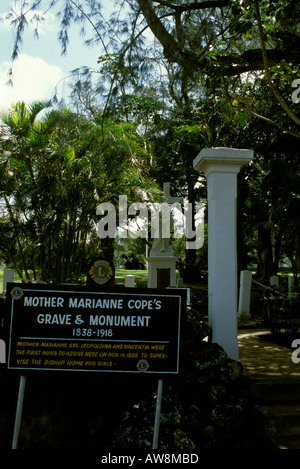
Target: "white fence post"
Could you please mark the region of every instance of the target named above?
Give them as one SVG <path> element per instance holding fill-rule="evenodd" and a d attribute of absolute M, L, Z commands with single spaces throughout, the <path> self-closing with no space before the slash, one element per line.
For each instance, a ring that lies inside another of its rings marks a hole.
<path fill-rule="evenodd" d="M 251 315 L 250 314 L 250 306 L 251 292 L 252 276 L 252 272 L 245 270 L 246 271 L 241 271 L 240 276 L 240 282 L 239 301 L 238 314 L 238 318 L 243 320 L 246 319 L 250 319 Z"/>

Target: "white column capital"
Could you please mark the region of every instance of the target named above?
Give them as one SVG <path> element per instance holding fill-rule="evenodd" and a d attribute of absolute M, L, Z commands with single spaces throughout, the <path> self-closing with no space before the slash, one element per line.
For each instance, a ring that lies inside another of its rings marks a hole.
<path fill-rule="evenodd" d="M 217 147 L 213 148 L 205 148 L 201 150 L 201 151 L 194 160 L 193 164 L 194 168 L 198 171 L 205 172 L 207 177 L 211 172 L 225 172 L 238 173 L 241 168 L 245 165 L 249 163 L 253 158 L 254 154 L 253 150 L 243 149 L 238 149 L 222 147 Z"/>

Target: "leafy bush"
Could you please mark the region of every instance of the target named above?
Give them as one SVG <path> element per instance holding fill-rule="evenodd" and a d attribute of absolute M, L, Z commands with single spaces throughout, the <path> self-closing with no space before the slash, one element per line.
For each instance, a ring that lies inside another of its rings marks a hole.
<path fill-rule="evenodd" d="M 122 255 L 123 263 L 126 269 L 135 270 L 141 270 L 145 268 L 145 256 L 141 254 L 139 254 L 132 252 L 128 252 L 130 253 L 125 253 Z"/>

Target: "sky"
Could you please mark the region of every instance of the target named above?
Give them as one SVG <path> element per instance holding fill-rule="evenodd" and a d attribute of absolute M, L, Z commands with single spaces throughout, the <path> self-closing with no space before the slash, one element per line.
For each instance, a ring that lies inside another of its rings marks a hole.
<path fill-rule="evenodd" d="M 97 59 L 101 52 L 96 48 L 86 48 L 83 44 L 83 40 L 79 33 L 79 28 L 74 28 L 71 33 L 68 54 L 61 56 L 61 47 L 57 39 L 59 28 L 58 20 L 51 11 L 47 13 L 46 19 L 39 31 L 39 39 L 35 39 L 33 33 L 33 27 L 29 27 L 25 32 L 22 46 L 17 60 L 12 64 L 11 57 L 14 42 L 13 31 L 10 21 L 4 19 L 14 0 L 0 0 L 0 112 L 7 112 L 11 104 L 19 100 L 25 101 L 29 104 L 35 101 L 44 101 L 50 99 L 57 85 L 61 97 L 63 93 L 67 94 L 69 89 L 66 83 L 66 77 L 70 76 L 70 71 L 82 66 L 97 67 Z M 8 86 L 8 73 L 11 66 L 13 71 L 13 86 Z"/>

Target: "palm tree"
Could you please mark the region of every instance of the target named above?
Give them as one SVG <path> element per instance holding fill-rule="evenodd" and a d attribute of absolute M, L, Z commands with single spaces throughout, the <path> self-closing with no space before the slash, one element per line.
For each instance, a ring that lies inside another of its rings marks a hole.
<path fill-rule="evenodd" d="M 109 201 L 117 205 L 119 195 L 126 194 L 130 200 L 136 200 L 139 188 L 143 188 L 151 191 L 155 186 L 149 179 L 147 170 L 149 159 L 143 139 L 139 137 L 133 125 L 106 121 L 89 120 L 66 109 L 48 113 L 41 121 L 34 120 L 32 111 L 23 102 L 13 108 L 7 120 L 10 131 L 8 137 L 2 141 L 1 156 L 3 163 L 1 169 L 4 183 L 0 194 L 6 204 L 1 214 L 0 248 L 4 259 L 18 270 L 19 275 L 27 279 L 32 271 L 35 280 L 39 275 L 45 281 L 63 282 L 78 281 L 85 272 L 92 257 L 103 255 L 112 258 L 114 239 L 99 240 L 96 236 L 96 207 L 102 201 Z"/>
<path fill-rule="evenodd" d="M 19 102 L 12 105 L 9 115 L 1 119 L 0 124 L 0 131 L 1 171 L 0 176 L 2 182 L 0 196 L 2 200 L 2 204 L 0 224 L 0 248 L 4 258 L 8 264 L 12 264 L 17 271 L 21 278 L 29 279 L 29 273 L 28 256 L 26 252 L 30 245 L 25 228 L 26 224 L 27 212 L 26 202 L 23 191 L 24 182 L 34 184 L 34 176 L 31 146 L 29 142 L 36 126 L 36 118 L 40 111 L 48 106 L 44 103 L 38 103 L 30 107 L 24 102 Z"/>

